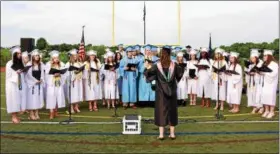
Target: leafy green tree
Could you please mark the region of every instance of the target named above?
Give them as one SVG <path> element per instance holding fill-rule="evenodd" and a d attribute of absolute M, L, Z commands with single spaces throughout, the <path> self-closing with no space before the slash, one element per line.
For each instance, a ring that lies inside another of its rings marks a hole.
<path fill-rule="evenodd" d="M 48 47 L 48 43 L 45 38 L 39 38 L 36 43 L 36 48 L 40 50 L 43 50 L 47 48 Z"/>

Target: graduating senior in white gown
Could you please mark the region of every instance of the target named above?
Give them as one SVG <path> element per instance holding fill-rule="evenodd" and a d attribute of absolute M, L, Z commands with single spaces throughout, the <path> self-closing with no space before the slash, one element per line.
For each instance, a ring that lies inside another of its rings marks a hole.
<path fill-rule="evenodd" d="M 187 64 L 184 61 L 183 55 L 185 55 L 181 52 L 178 52 L 177 55 L 177 62 L 176 62 L 182 69 L 183 71 L 184 69 L 184 73 L 182 77 L 178 83 L 177 84 L 177 100 L 182 101 L 186 101 L 187 97 L 188 99 L 188 95 L 187 91 L 188 89 L 187 82 L 187 66 L 183 66 Z M 179 104 L 181 104 L 180 102 Z M 183 104 L 185 104 L 184 102 Z"/>
<path fill-rule="evenodd" d="M 201 67 L 198 67 L 198 80 L 197 95 L 202 98 L 201 107 L 207 106 L 205 107 L 210 107 L 211 89 L 212 84 L 211 75 L 211 71 L 210 69 L 213 62 L 208 56 L 208 49 L 206 48 L 202 48 L 200 52 L 200 58 L 198 61 L 198 65 Z"/>
<path fill-rule="evenodd" d="M 101 71 L 102 76 L 104 76 L 104 96 L 107 101 L 107 106 L 109 110 L 110 108 L 111 104 L 114 109 L 115 105 L 115 100 L 119 98 L 118 87 L 117 81 L 118 77 L 118 74 L 116 70 L 115 69 L 114 54 L 110 51 L 111 52 L 107 52 L 107 60 L 105 65 L 107 66 L 111 66 L 109 68 L 103 67 L 103 69 Z"/>
<path fill-rule="evenodd" d="M 80 104 L 83 100 L 83 79 L 82 81 L 83 75 L 83 70 L 75 70 L 71 71 L 68 71 L 67 74 L 67 83 L 71 85 L 70 87 L 71 93 L 71 112 L 73 113 L 77 112 L 78 113 L 80 112 L 79 107 L 79 102 Z M 79 58 L 77 54 L 77 50 L 75 49 L 73 49 L 69 51 L 70 56 L 70 60 L 67 64 L 66 62 L 65 68 L 70 68 L 68 67 L 73 66 L 77 68 L 81 68 L 84 64 L 83 63 L 79 61 Z"/>
<path fill-rule="evenodd" d="M 228 112 L 236 113 L 239 112 L 239 106 L 241 101 L 242 93 L 243 81 L 242 76 L 242 69 L 240 65 L 238 63 L 238 59 L 239 53 L 234 52 L 230 52 L 230 64 L 229 69 L 230 71 L 234 71 L 234 73 L 227 72 L 225 73 L 227 78 L 227 101 L 230 105 L 231 103 L 233 108 Z"/>
<path fill-rule="evenodd" d="M 214 72 L 213 66 L 218 69 L 222 69 L 223 68 L 228 69 L 228 67 L 227 63 L 222 55 L 224 51 L 223 49 L 219 48 L 218 47 L 215 51 L 215 54 L 214 61 L 211 68 L 212 76 L 211 74 L 212 82 L 212 100 L 217 100 L 216 105 L 214 109 L 216 110 L 218 107 L 218 84 L 219 86 L 219 103 L 221 103 L 220 110 L 223 110 L 224 108 L 224 101 L 226 101 L 226 74 L 225 76 L 224 72 L 220 72 L 218 76 L 218 73 L 216 72 Z M 219 78 L 217 77 L 219 76 Z"/>
<path fill-rule="evenodd" d="M 8 61 L 6 65 L 6 83 L 5 87 L 6 93 L 6 100 L 7 112 L 12 115 L 12 122 L 15 123 L 19 123 L 20 119 L 17 117 L 17 113 L 26 109 L 26 90 L 25 77 L 22 71 L 24 68 L 24 66 L 22 62 L 21 51 L 20 47 L 15 47 L 11 49 L 12 55 L 12 60 Z"/>
<path fill-rule="evenodd" d="M 196 56 L 197 52 L 198 51 L 192 50 L 190 52 L 190 59 L 187 63 L 187 69 L 188 85 L 188 93 L 190 97 L 190 105 L 196 105 L 197 86 L 198 77 L 198 70 L 196 66 L 195 65 L 199 62 L 196 60 Z"/>
<path fill-rule="evenodd" d="M 26 75 L 26 79 L 28 95 L 27 100 L 27 110 L 29 110 L 29 119 L 33 120 L 37 120 L 41 118 L 39 116 L 38 109 L 39 109 L 43 108 L 44 104 L 44 95 L 43 91 L 44 83 L 44 74 L 43 69 L 44 71 L 44 65 L 41 61 L 38 50 L 36 49 L 34 50 L 33 50 L 31 54 L 32 66 L 28 71 Z"/>
<path fill-rule="evenodd" d="M 276 115 L 274 111 L 276 103 L 276 97 L 278 82 L 278 72 L 279 68 L 277 63 L 273 61 L 273 50 L 264 50 L 264 59 L 263 57 L 264 62 L 263 66 L 267 67 L 271 70 L 266 72 L 265 71 L 261 72 L 262 78 L 263 78 L 262 89 L 261 98 L 261 102 L 264 106 L 265 107 L 265 111 L 262 116 L 269 119 Z"/>
<path fill-rule="evenodd" d="M 46 90 L 47 90 L 46 97 L 46 109 L 50 109 L 50 119 L 52 119 L 59 114 L 57 114 L 57 109 L 60 108 L 64 108 L 65 106 L 65 100 L 64 89 L 63 87 L 65 83 L 65 78 L 66 80 L 65 74 L 56 73 L 54 74 L 50 74 L 49 72 L 51 69 L 52 68 L 60 70 L 64 68 L 64 64 L 59 60 L 59 52 L 54 50 L 55 51 L 50 52 L 51 59 L 49 63 L 46 64 L 45 69 L 45 82 L 47 87 Z"/>
<path fill-rule="evenodd" d="M 100 72 L 101 64 L 99 60 L 96 55 L 96 51 L 91 50 L 87 52 L 87 60 L 85 63 L 85 68 L 83 73 L 83 77 L 85 82 L 84 86 L 85 90 L 84 93 L 85 97 L 85 101 L 88 101 L 89 103 L 89 111 L 98 111 L 97 102 L 97 100 L 101 100 L 102 98 L 102 94 L 100 78 Z"/>
<path fill-rule="evenodd" d="M 248 66 L 245 65 L 245 69 L 246 73 L 245 80 L 247 84 L 247 93 L 248 107 L 253 107 L 253 109 L 251 113 L 254 114 L 258 111 L 258 113 L 262 114 L 264 110 L 263 106 L 261 102 L 262 83 L 262 79 L 260 74 L 256 72 L 256 68 L 260 68 L 262 66 L 263 62 L 259 57 L 260 53 L 259 54 L 258 49 L 251 49 L 250 58 L 250 65 Z"/>

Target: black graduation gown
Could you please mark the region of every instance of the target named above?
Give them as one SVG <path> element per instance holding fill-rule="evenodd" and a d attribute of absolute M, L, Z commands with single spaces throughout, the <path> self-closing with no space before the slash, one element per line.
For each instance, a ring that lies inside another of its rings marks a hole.
<path fill-rule="evenodd" d="M 144 73 L 148 82 L 150 82 L 154 80 L 156 80 L 155 99 L 155 106 L 154 113 L 155 125 L 160 126 L 167 126 L 165 125 L 175 126 L 178 124 L 178 120 L 177 99 L 177 84 L 176 80 L 179 82 L 183 74 L 183 70 L 176 64 L 175 64 L 173 73 L 171 77 L 169 82 L 167 82 L 167 81 L 161 73 L 157 66 L 158 65 L 154 65 L 149 69 L 144 71 Z M 167 76 L 168 71 L 169 70 L 164 68 L 163 70 Z"/>

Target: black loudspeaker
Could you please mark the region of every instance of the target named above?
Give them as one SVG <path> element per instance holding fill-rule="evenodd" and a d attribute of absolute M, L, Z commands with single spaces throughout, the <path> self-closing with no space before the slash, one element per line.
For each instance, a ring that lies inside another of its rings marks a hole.
<path fill-rule="evenodd" d="M 34 50 L 35 46 L 35 39 L 33 38 L 21 38 L 20 42 L 21 46 L 21 50 L 22 52 L 26 51 L 30 52 Z"/>

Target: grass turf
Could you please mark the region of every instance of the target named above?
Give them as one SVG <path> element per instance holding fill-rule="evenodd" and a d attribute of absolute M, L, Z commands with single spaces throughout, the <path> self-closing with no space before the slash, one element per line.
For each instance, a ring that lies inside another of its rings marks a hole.
<path fill-rule="evenodd" d="M 175 141 L 168 140 L 161 141 L 157 141 L 155 135 L 116 135 L 112 136 L 108 135 L 37 135 L 1 134 L 1 153 L 9 153 L 13 152 L 20 153 L 48 153 L 52 152 L 59 153 L 71 153 L 75 152 L 84 153 L 102 152 L 115 153 L 144 153 L 148 152 L 155 153 L 228 153 L 279 153 L 279 141 L 274 139 L 278 138 L 279 134 L 249 134 L 209 135 L 178 135 Z M 38 132 L 115 132 L 117 133 L 122 132 L 122 124 L 100 125 L 76 124 L 68 125 L 25 124 L 13 125 L 15 124 L 5 124 L 1 123 L 1 131 L 15 131 Z M 179 124 L 176 128 L 176 132 L 224 132 L 247 131 L 279 131 L 279 123 L 254 123 L 232 124 L 207 124 L 185 123 Z M 105 108 L 100 108 L 99 112 L 88 112 L 86 103 L 81 103 L 81 113 L 72 115 L 76 122 L 86 121 L 90 122 L 105 121 L 120 121 L 122 118 L 112 118 L 113 110 L 109 110 Z M 202 108 L 198 106 L 189 106 L 185 107 L 178 107 L 180 119 L 190 119 L 198 121 L 204 121 L 215 120 L 214 116 L 215 112 L 212 108 Z M 238 120 L 267 120 L 257 115 L 246 114 L 252 110 L 246 107 L 246 96 L 243 95 L 240 114 L 234 115 L 227 111 L 227 106 L 223 113 L 226 117 L 225 121 Z M 118 109 L 118 115 L 121 117 L 126 114 L 140 114 L 146 118 L 153 118 L 153 108 L 147 107 L 135 110 L 129 109 L 128 110 Z M 1 73 L 1 121 L 9 121 L 10 117 L 6 112 L 4 73 Z M 144 124 L 142 126 L 142 132 L 157 133 L 157 127 L 152 124 Z M 67 115 L 65 113 L 66 109 L 60 109 L 60 117 L 51 121 L 61 121 L 67 119 Z M 48 111 L 44 109 L 40 111 L 41 121 L 50 121 L 48 118 Z M 21 115 L 22 121 L 27 121 L 27 114 Z M 279 120 L 278 114 L 273 120 Z M 277 107 L 279 107 L 278 98 L 277 100 Z"/>

